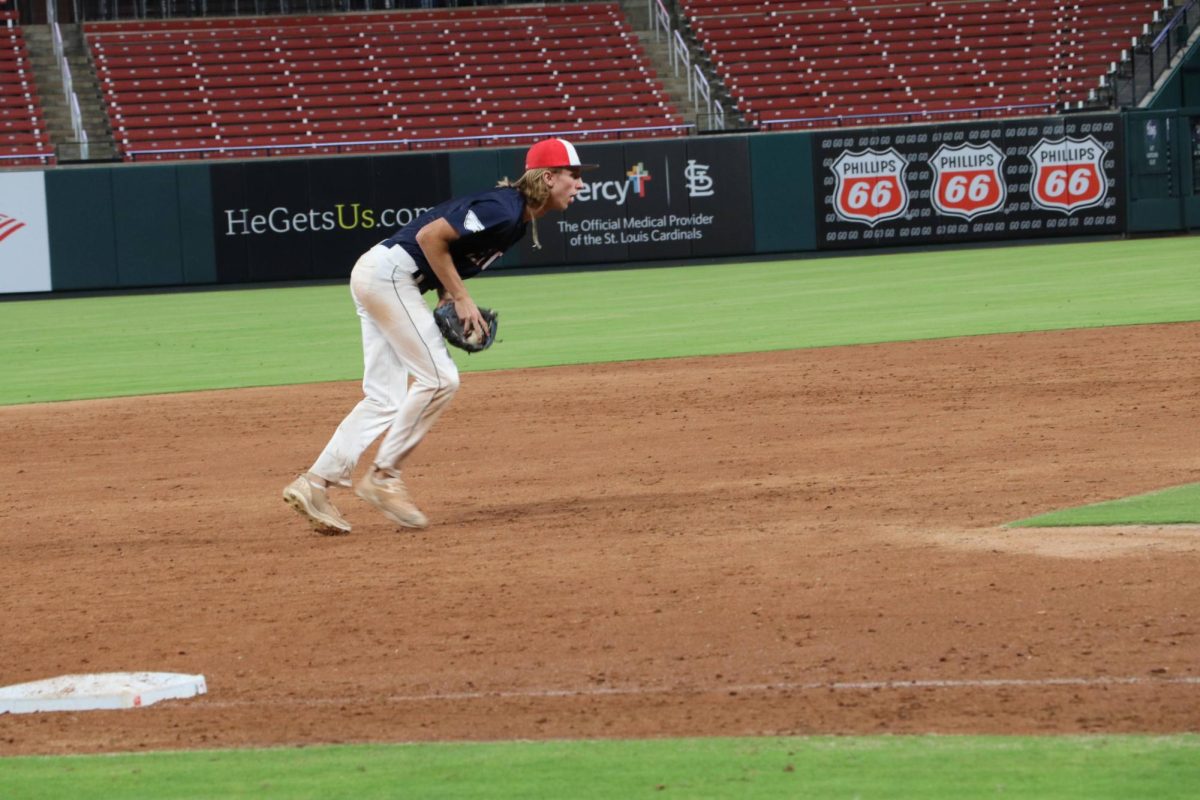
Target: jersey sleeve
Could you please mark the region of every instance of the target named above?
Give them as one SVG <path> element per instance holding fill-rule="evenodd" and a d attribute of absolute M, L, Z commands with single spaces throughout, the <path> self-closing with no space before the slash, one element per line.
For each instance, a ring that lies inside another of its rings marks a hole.
<path fill-rule="evenodd" d="M 507 205 L 492 197 L 475 197 L 468 201 L 458 205 L 445 215 L 445 219 L 453 226 L 460 236 L 465 236 L 486 231 L 497 231 L 512 223 L 510 210 Z"/>

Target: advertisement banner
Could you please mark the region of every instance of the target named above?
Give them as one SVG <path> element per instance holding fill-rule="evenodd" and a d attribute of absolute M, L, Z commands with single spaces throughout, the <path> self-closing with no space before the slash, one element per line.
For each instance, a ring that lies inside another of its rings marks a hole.
<path fill-rule="evenodd" d="M 583 175 L 587 184 L 564 214 L 550 214 L 538 222 L 542 249 L 522 254 L 522 264 L 581 264 L 702 257 L 754 252 L 752 189 L 749 180 L 749 147 L 745 137 L 581 145 L 581 158 L 600 167 Z"/>
<path fill-rule="evenodd" d="M 817 239 L 819 249 L 855 248 L 1022 238 L 1067 234 L 1084 235 L 1122 232 L 1125 225 L 1124 147 L 1123 126 L 1116 114 L 1045 119 L 1039 118 L 817 133 L 813 154 L 817 202 Z"/>
<path fill-rule="evenodd" d="M 0 172 L 0 293 L 46 292 L 52 289 L 44 175 L 42 171 L 13 172 Z"/>
<path fill-rule="evenodd" d="M 689 139 L 687 146 L 687 162 L 682 165 L 680 188 L 688 197 L 692 234 L 701 233 L 701 238 L 690 238 L 693 257 L 739 255 L 753 253 L 755 248 L 754 213 L 754 194 L 751 178 L 749 137 L 741 136 L 736 138 L 704 137 Z"/>
<path fill-rule="evenodd" d="M 436 203 L 449 197 L 449 174 L 446 154 L 411 156 L 253 161 L 214 165 L 211 174 L 215 252 L 219 282 L 272 281 L 347 277 L 358 255 Z"/>
<path fill-rule="evenodd" d="M 447 153 L 353 158 L 252 161 L 212 165 L 211 174 L 215 252 L 219 282 L 249 282 L 346 277 L 358 255 L 436 203 L 451 197 L 451 163 Z M 586 185 L 566 212 L 549 214 L 536 222 L 541 248 L 533 248 L 530 234 L 502 264 L 508 266 L 551 266 L 729 255 L 754 252 L 752 188 L 749 181 L 749 148 L 745 137 L 625 143 L 587 143 L 582 153 L 600 168 L 585 174 Z M 476 191 L 491 187 L 499 176 L 483 168 L 476 174 L 456 177 Z M 507 161 L 490 161 L 495 169 L 516 178 Z"/>

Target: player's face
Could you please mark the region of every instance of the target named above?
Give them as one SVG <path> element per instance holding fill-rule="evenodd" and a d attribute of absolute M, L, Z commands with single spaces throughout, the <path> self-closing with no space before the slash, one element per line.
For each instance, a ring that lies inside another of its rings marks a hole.
<path fill-rule="evenodd" d="M 584 185 L 579 169 L 558 169 L 550 172 L 550 186 L 549 205 L 552 209 L 560 211 L 565 210 Z"/>

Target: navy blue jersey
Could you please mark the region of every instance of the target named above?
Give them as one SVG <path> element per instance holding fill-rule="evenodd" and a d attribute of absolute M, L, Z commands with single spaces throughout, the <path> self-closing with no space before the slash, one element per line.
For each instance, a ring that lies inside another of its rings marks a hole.
<path fill-rule="evenodd" d="M 459 233 L 459 238 L 450 244 L 450 253 L 459 276 L 466 279 L 478 274 L 524 236 L 528 224 L 524 221 L 525 201 L 523 195 L 515 188 L 499 187 L 444 202 L 427 211 L 397 231 L 382 243 L 388 246 L 400 245 L 410 254 L 418 267 L 422 278 L 419 284 L 423 292 L 442 287 L 416 240 L 417 233 L 427 224 L 442 217 Z"/>

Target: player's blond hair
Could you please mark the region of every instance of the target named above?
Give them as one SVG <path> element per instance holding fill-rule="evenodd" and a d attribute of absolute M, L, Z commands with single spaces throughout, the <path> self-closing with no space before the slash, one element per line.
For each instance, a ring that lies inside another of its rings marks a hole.
<path fill-rule="evenodd" d="M 527 205 L 534 209 L 540 209 L 548 202 L 550 194 L 548 186 L 542 176 L 546 173 L 555 171 L 547 168 L 534 168 L 526 171 L 517 181 L 513 182 L 506 177 L 500 180 L 496 186 L 516 188 L 525 199 Z M 534 248 L 541 249 L 537 228 L 536 217 L 531 222 Z"/>
<path fill-rule="evenodd" d="M 549 189 L 542 177 L 545 173 L 554 171 L 546 168 L 535 168 L 527 171 L 515 182 L 510 181 L 507 177 L 502 179 L 496 186 L 503 187 L 510 187 L 518 189 L 525 198 L 528 205 L 536 209 L 541 207 L 549 200 Z"/>

